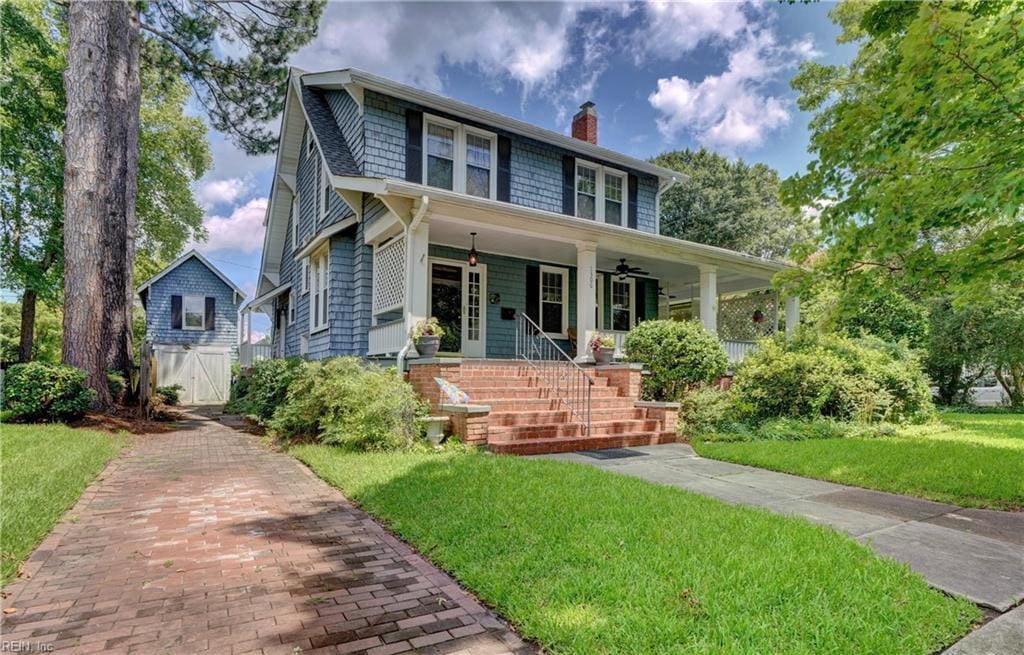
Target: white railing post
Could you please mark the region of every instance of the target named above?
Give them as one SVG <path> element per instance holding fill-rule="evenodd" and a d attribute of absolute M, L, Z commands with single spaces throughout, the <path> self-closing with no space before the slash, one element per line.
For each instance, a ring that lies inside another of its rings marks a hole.
<path fill-rule="evenodd" d="M 800 318 L 800 300 L 799 296 L 788 296 L 785 300 L 785 330 L 787 338 L 793 336 L 799 324 Z"/>
<path fill-rule="evenodd" d="M 717 284 L 717 267 L 702 264 L 699 269 L 700 275 L 699 283 L 700 289 L 700 319 L 705 329 L 712 334 L 717 334 L 717 318 L 719 302 Z"/>

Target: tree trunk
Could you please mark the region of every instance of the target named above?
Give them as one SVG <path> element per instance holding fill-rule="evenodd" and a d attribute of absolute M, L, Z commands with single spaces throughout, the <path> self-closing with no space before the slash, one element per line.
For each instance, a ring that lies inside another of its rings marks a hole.
<path fill-rule="evenodd" d="M 68 7 L 68 67 L 65 73 L 66 107 L 64 205 L 65 298 L 63 360 L 86 371 L 88 386 L 96 391 L 98 405 L 109 406 L 112 402 L 106 379 L 108 367 L 128 372 L 131 362 L 131 272 L 134 250 L 129 243 L 134 224 L 139 118 L 139 33 L 137 8 L 127 2 L 92 2 L 85 0 L 72 0 Z"/>
<path fill-rule="evenodd" d="M 35 291 L 27 288 L 22 295 L 21 305 L 19 355 L 19 362 L 28 362 L 32 360 L 33 355 L 34 328 L 37 300 L 37 295 Z"/>

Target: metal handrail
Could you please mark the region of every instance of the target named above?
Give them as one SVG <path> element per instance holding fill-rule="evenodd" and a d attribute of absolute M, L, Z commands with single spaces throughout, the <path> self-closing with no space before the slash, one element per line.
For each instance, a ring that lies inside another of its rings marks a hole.
<path fill-rule="evenodd" d="M 593 378 L 567 354 L 531 319 L 522 312 L 517 312 L 516 319 L 515 353 L 517 359 L 522 359 L 536 371 L 538 375 L 553 391 L 557 399 L 566 406 L 571 416 L 583 426 L 584 435 L 589 435 L 591 430 L 591 388 L 594 384 Z"/>

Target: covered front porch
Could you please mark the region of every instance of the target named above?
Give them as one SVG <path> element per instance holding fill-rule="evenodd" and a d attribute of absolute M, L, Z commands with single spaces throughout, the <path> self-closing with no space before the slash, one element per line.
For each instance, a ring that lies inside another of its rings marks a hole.
<path fill-rule="evenodd" d="M 800 316 L 797 298 L 786 298 L 784 312 L 771 288 L 771 278 L 786 265 L 720 249 L 587 220 L 554 215 L 516 206 L 431 193 L 414 199 L 377 195 L 390 211 L 365 224 L 364 239 L 373 249 L 372 323 L 368 334 L 368 357 L 416 356 L 408 346 L 409 327 L 425 317 L 436 316 L 448 332 L 442 342 L 442 355 L 470 358 L 508 359 L 516 357 L 516 316 L 524 314 L 567 355 L 581 362 L 590 359 L 585 344 L 596 331 L 612 335 L 618 356 L 622 356 L 626 335 L 641 321 L 659 318 L 695 319 L 721 338 L 732 363 L 738 362 L 750 351 L 756 339 L 773 333 L 782 324 L 793 330 Z"/>

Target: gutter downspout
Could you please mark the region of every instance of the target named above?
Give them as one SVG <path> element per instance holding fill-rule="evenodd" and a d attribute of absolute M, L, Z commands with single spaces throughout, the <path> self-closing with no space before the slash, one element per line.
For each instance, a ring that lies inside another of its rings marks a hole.
<path fill-rule="evenodd" d="M 421 196 L 419 204 L 408 223 L 399 216 L 403 224 L 403 235 L 406 240 L 406 247 L 409 248 L 409 242 L 412 231 L 419 226 L 429 207 L 430 198 L 427 195 Z M 409 351 L 413 344 L 412 337 L 407 337 L 407 341 L 403 347 L 399 352 L 396 359 L 396 367 L 398 375 L 401 378 L 405 370 L 405 362 Z M 406 300 L 408 303 L 408 296 L 410 292 L 408 283 L 406 286 Z M 409 322 L 410 316 L 407 310 L 405 314 L 407 325 Z M 409 278 L 408 262 L 406 262 L 407 267 L 406 274 L 406 283 Z"/>

